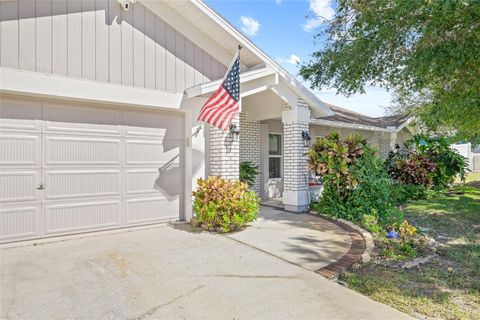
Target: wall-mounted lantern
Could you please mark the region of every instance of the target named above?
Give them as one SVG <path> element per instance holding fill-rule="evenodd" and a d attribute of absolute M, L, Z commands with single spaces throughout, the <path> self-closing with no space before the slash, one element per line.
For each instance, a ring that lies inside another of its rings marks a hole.
<path fill-rule="evenodd" d="M 138 0 L 117 0 L 124 10 L 127 11 L 130 9 L 131 5 L 137 1 Z"/>
<path fill-rule="evenodd" d="M 306 131 L 302 131 L 301 136 L 302 134 L 303 145 L 304 147 L 308 147 L 310 146 L 311 138 L 308 132 Z"/>
<path fill-rule="evenodd" d="M 239 139 L 240 129 L 237 125 L 236 123 L 231 123 L 229 127 L 229 132 L 231 137 L 233 141 L 238 141 Z"/>

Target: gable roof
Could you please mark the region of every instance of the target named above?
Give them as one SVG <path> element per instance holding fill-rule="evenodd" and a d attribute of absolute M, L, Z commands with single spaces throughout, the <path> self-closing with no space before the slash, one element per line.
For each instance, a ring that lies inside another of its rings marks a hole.
<path fill-rule="evenodd" d="M 315 119 L 328 121 L 335 122 L 373 127 L 384 129 L 393 129 L 398 130 L 402 128 L 411 118 L 411 116 L 403 114 L 402 115 L 398 115 L 379 117 L 372 117 L 349 110 L 341 107 L 326 103 L 328 107 L 332 110 L 334 114 L 330 116 L 324 117 L 318 117 Z"/>
<path fill-rule="evenodd" d="M 252 69 L 262 67 L 262 64 L 269 67 L 278 73 L 282 82 L 293 91 L 305 102 L 325 115 L 333 115 L 333 112 L 317 97 L 299 81 L 253 43 L 223 17 L 201 0 L 191 0 L 187 1 L 168 1 L 166 2 L 176 13 L 181 15 L 186 19 L 194 23 L 196 28 L 206 34 L 233 57 L 236 52 L 238 44 L 243 45 L 242 54 L 242 61 L 248 69 Z"/>

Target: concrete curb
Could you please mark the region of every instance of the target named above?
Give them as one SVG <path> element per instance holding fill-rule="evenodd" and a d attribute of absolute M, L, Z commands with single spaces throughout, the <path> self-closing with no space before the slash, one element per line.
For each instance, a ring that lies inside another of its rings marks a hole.
<path fill-rule="evenodd" d="M 365 242 L 365 250 L 361 256 L 360 262 L 366 263 L 371 261 L 371 255 L 373 251 L 375 246 L 372 235 L 369 232 L 352 222 L 341 218 L 336 218 L 314 211 L 309 211 L 309 213 L 314 215 L 319 216 L 328 220 L 335 221 L 342 224 L 347 226 L 359 233 L 363 238 Z"/>

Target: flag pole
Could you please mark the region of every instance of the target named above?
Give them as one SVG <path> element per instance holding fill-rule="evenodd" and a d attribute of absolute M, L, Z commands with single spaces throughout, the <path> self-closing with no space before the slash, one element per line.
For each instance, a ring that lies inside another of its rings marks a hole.
<path fill-rule="evenodd" d="M 224 82 L 231 69 L 235 61 L 240 54 L 241 49 L 244 48 L 239 43 L 237 51 L 230 63 L 226 72 L 223 78 L 222 82 L 223 84 L 223 80 Z"/>

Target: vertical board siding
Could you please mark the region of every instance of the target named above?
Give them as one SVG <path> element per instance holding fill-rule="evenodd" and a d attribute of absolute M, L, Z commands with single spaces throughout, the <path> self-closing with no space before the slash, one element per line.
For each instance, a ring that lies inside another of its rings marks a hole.
<path fill-rule="evenodd" d="M 19 35 L 18 2 L 2 1 L 0 4 L 0 17 L 1 21 L 0 34 L 0 66 L 8 68 L 19 68 L 19 52 L 18 47 Z"/>
<path fill-rule="evenodd" d="M 181 92 L 194 85 L 223 77 L 227 68 L 138 2 L 132 5 L 131 9 L 126 12 L 122 9 L 117 0 L 13 0 L 0 2 L 0 66 L 4 67 L 66 76 L 174 92 Z"/>
<path fill-rule="evenodd" d="M 143 6 L 137 6 L 132 6 L 133 14 L 133 50 L 134 50 L 133 54 L 134 86 L 139 87 L 145 87 L 145 10 Z"/>
<path fill-rule="evenodd" d="M 156 28 L 156 32 L 155 36 L 156 42 L 155 48 L 156 50 L 156 88 L 159 90 L 166 90 L 166 72 L 167 74 L 166 65 L 166 24 L 163 20 L 156 18 L 155 22 Z"/>
<path fill-rule="evenodd" d="M 109 16 L 108 9 L 108 0 L 96 0 L 95 5 L 95 24 L 96 28 L 95 37 L 95 79 L 98 81 L 108 82 L 109 78 L 109 74 L 108 70 L 109 64 L 109 29 L 106 23 Z"/>
<path fill-rule="evenodd" d="M 122 61 L 121 65 L 122 71 L 122 84 L 126 85 L 133 86 L 133 10 L 125 11 L 122 10 L 121 13 L 122 17 L 121 30 L 121 40 L 122 46 L 121 53 Z"/>
<path fill-rule="evenodd" d="M 41 1 L 36 1 L 36 36 L 35 34 L 36 42 L 36 71 L 44 73 L 52 74 L 52 0 L 43 0 Z"/>
<path fill-rule="evenodd" d="M 52 73 L 60 75 L 67 75 L 68 72 L 67 53 L 68 48 L 67 43 L 67 5 L 66 0 L 52 0 L 52 5 Z"/>
<path fill-rule="evenodd" d="M 202 73 L 204 76 L 204 82 L 207 81 L 212 80 L 212 59 L 206 52 L 202 52 L 203 54 L 203 66 Z"/>
<path fill-rule="evenodd" d="M 179 33 L 175 33 L 175 70 L 176 80 L 175 91 L 179 92 L 183 92 L 185 89 L 185 37 Z"/>
<path fill-rule="evenodd" d="M 73 77 L 82 77 L 82 1 L 67 1 L 67 63 L 68 61 L 67 70 L 67 75 Z"/>
<path fill-rule="evenodd" d="M 194 46 L 194 66 L 195 72 L 194 77 L 195 85 L 201 84 L 205 81 L 204 76 L 202 71 L 203 69 L 203 52 L 200 48 L 195 45 Z"/>
<path fill-rule="evenodd" d="M 156 69 L 156 62 L 155 33 L 156 29 L 155 20 L 156 19 L 154 14 L 148 10 L 145 10 L 145 87 L 151 89 L 156 89 L 156 75 L 155 77 Z"/>
<path fill-rule="evenodd" d="M 194 66 L 194 44 L 187 40 L 185 43 L 185 84 L 186 88 L 192 87 L 195 83 L 194 79 L 195 75 Z"/>
<path fill-rule="evenodd" d="M 18 60 L 20 69 L 31 71 L 35 71 L 35 58 L 36 54 L 35 49 L 35 45 L 36 41 L 35 37 L 36 33 L 35 18 L 35 0 L 20 0 L 18 4 L 18 13 L 19 17 L 18 28 L 19 55 Z"/>
<path fill-rule="evenodd" d="M 175 91 L 176 86 L 175 77 L 176 79 L 175 68 L 175 31 L 170 26 L 166 24 L 165 36 L 166 38 L 166 69 L 165 74 L 166 72 L 166 91 Z"/>
<path fill-rule="evenodd" d="M 118 0 L 108 0 L 108 16 L 107 23 L 109 31 L 109 76 L 109 82 L 120 84 L 122 83 L 122 51 L 121 18 L 122 9 L 118 4 Z"/>
<path fill-rule="evenodd" d="M 219 77 L 220 69 L 220 65 L 216 60 L 212 60 L 212 76 L 211 80 L 215 80 L 221 77 L 220 75 Z"/>
<path fill-rule="evenodd" d="M 96 29 L 95 24 L 95 0 L 82 0 L 82 59 L 82 77 L 87 79 L 94 80 L 96 75 L 95 69 L 96 65 L 95 60 Z"/>

